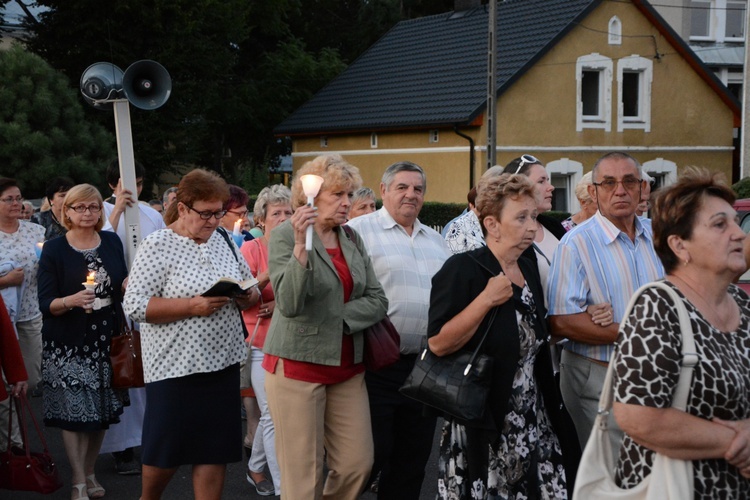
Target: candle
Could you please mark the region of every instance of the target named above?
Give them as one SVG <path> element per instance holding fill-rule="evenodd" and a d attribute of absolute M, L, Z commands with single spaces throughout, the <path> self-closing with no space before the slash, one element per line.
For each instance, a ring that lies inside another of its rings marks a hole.
<path fill-rule="evenodd" d="M 95 285 L 95 271 L 90 271 L 92 272 L 88 273 L 86 280 L 86 285 Z"/>
<path fill-rule="evenodd" d="M 241 235 L 241 227 L 242 219 L 238 219 L 234 224 L 233 231 L 233 236 L 234 234 L 236 236 Z"/>
<path fill-rule="evenodd" d="M 41 256 L 43 245 L 45 243 L 41 242 L 37 242 L 35 248 L 36 254 L 38 258 Z"/>
<path fill-rule="evenodd" d="M 308 206 L 312 207 L 314 203 L 314 199 L 318 194 L 321 187 L 324 181 L 322 177 L 316 175 L 308 174 L 300 177 L 303 189 L 303 191 L 307 197 Z M 313 226 L 311 225 L 307 227 L 306 234 L 306 245 L 305 247 L 308 252 L 312 250 Z"/>

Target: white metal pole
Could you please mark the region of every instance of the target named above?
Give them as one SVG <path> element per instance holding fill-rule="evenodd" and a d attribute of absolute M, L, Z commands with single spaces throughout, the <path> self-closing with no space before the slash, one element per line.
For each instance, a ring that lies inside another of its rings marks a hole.
<path fill-rule="evenodd" d="M 496 0 L 490 0 L 489 4 L 487 54 L 487 126 L 487 163 L 486 168 L 488 169 L 496 164 L 496 154 L 497 150 L 496 146 L 497 138 L 496 113 L 496 92 L 497 56 L 497 35 L 496 31 L 497 11 Z"/>
<path fill-rule="evenodd" d="M 122 187 L 130 191 L 137 200 L 137 191 L 134 154 L 129 107 L 129 101 L 125 99 L 113 100 L 120 173 Z M 140 211 L 137 202 L 131 207 L 126 207 L 124 218 L 126 233 L 125 251 L 128 268 L 132 265 L 138 245 L 141 239 L 140 226 Z"/>
<path fill-rule="evenodd" d="M 749 138 L 750 130 L 750 85 L 748 79 L 748 72 L 750 64 L 750 53 L 747 42 L 750 29 L 750 13 L 746 8 L 745 13 L 744 46 L 745 52 L 744 57 L 743 80 L 742 97 L 741 138 L 740 164 L 739 173 L 740 180 L 745 177 L 745 163 L 750 158 L 747 153 L 750 153 L 750 142 Z"/>

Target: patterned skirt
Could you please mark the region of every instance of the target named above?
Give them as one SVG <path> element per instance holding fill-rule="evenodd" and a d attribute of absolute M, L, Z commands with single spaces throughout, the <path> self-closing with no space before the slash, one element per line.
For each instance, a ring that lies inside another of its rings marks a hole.
<path fill-rule="evenodd" d="M 43 345 L 42 370 L 44 421 L 45 425 L 71 431 L 82 432 L 105 430 L 111 425 L 118 422 L 125 406 L 129 404 L 128 391 L 111 389 L 112 371 L 110 356 L 110 344 L 116 323 L 113 308 L 109 306 L 87 315 L 88 322 L 82 343 L 74 345 L 52 340 L 44 340 Z"/>

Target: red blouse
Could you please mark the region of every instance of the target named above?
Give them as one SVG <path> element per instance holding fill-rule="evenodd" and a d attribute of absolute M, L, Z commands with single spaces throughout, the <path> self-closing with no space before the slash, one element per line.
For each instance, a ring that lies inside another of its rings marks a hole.
<path fill-rule="evenodd" d="M 352 336 L 344 334 L 342 338 L 342 352 L 340 366 L 331 366 L 288 359 L 284 358 L 284 376 L 292 379 L 321 384 L 334 384 L 343 382 L 360 373 L 364 372 L 364 363 L 354 363 L 354 345 Z M 353 290 L 353 280 L 342 250 L 338 247 L 334 249 L 326 249 L 332 261 L 342 283 L 343 289 L 344 303 L 348 302 Z M 263 368 L 274 374 L 279 357 L 266 354 L 262 363 Z"/>

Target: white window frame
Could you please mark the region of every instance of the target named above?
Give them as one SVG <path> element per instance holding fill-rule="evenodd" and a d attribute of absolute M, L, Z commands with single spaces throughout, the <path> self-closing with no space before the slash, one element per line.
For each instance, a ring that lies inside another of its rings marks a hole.
<path fill-rule="evenodd" d="M 583 164 L 567 158 L 551 161 L 546 164 L 547 171 L 550 177 L 567 177 L 567 211 L 572 214 L 580 210 L 580 206 L 575 194 L 575 188 L 583 175 Z"/>
<path fill-rule="evenodd" d="M 621 45 L 622 41 L 622 23 L 618 16 L 614 16 L 609 20 L 608 35 L 608 41 L 610 45 Z"/>
<path fill-rule="evenodd" d="M 642 171 L 647 172 L 650 176 L 655 178 L 659 177 L 663 177 L 663 183 L 661 187 L 669 186 L 677 181 L 677 167 L 676 163 L 662 158 L 657 158 L 646 162 L 642 163 Z"/>
<path fill-rule="evenodd" d="M 729 3 L 745 3 L 746 6 L 745 15 L 747 15 L 747 2 L 742 0 L 706 0 L 710 5 L 708 13 L 709 33 L 705 35 L 696 36 L 691 34 L 688 38 L 692 41 L 714 41 L 720 43 L 727 41 L 736 42 L 740 42 L 744 40 L 747 34 L 741 37 L 731 37 L 727 36 L 726 20 L 728 15 L 735 15 L 734 11 L 730 14 L 728 13 Z M 688 7 L 693 7 L 692 0 Z M 747 21 L 743 21 L 743 27 Z M 690 30 L 692 33 L 692 26 Z"/>
<path fill-rule="evenodd" d="M 438 143 L 439 141 L 439 130 L 435 129 L 429 131 L 429 143 Z"/>
<path fill-rule="evenodd" d="M 611 113 L 612 105 L 612 81 L 613 63 L 611 59 L 598 53 L 594 53 L 578 57 L 576 64 L 576 82 L 577 86 L 576 105 L 577 109 L 576 118 L 576 131 L 580 132 L 584 129 L 603 129 L 607 131 L 611 131 L 612 123 Z M 596 71 L 600 72 L 599 106 L 600 113 L 597 117 L 587 116 L 583 116 L 582 87 L 582 79 L 584 71 Z"/>
<path fill-rule="evenodd" d="M 378 135 L 376 132 L 372 132 L 370 136 L 370 147 L 373 148 L 378 148 Z"/>
<path fill-rule="evenodd" d="M 729 15 L 736 15 L 735 11 L 729 12 L 730 3 L 735 4 L 741 3 L 745 5 L 745 17 L 747 14 L 747 8 L 748 6 L 746 1 L 732 0 L 727 0 L 723 11 L 724 15 L 723 23 L 720 25 L 723 26 L 723 30 L 721 30 L 723 41 L 738 42 L 744 41 L 745 37 L 744 35 L 739 37 L 732 37 L 727 34 L 727 30 L 726 17 Z M 743 15 L 743 18 L 741 22 L 741 26 L 743 26 L 743 32 L 746 26 L 746 20 Z M 733 8 L 735 6 L 731 6 Z"/>
<path fill-rule="evenodd" d="M 323 148 L 328 148 L 329 145 L 328 138 L 327 136 L 320 136 L 320 147 Z"/>
<path fill-rule="evenodd" d="M 620 59 L 617 66 L 618 104 L 618 118 L 617 131 L 621 132 L 626 129 L 641 129 L 646 132 L 650 132 L 651 120 L 651 102 L 653 71 L 653 62 L 649 59 L 636 55 L 631 56 Z M 639 73 L 639 84 L 638 115 L 634 117 L 629 116 L 625 118 L 623 107 L 623 73 Z"/>

